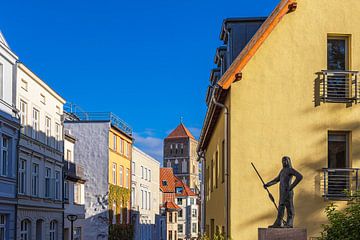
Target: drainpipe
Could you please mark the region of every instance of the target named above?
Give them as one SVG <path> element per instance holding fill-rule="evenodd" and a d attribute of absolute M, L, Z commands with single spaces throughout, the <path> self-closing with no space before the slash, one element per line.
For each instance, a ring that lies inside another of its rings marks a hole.
<path fill-rule="evenodd" d="M 203 151 L 201 151 L 197 152 L 198 156 L 198 160 L 201 164 L 201 170 L 202 174 L 201 177 L 201 181 L 202 183 L 200 187 L 201 197 L 200 199 L 201 203 L 201 215 L 200 232 L 202 236 L 205 232 L 205 225 L 206 217 L 205 208 L 206 210 L 205 189 L 204 185 L 205 183 L 205 152 L 206 150 Z"/>
<path fill-rule="evenodd" d="M 219 102 L 216 101 L 215 96 L 215 90 L 220 87 L 217 84 L 214 89 L 212 96 L 212 101 L 214 105 L 224 109 L 224 146 L 225 150 L 224 153 L 224 157 L 225 165 L 224 163 L 225 181 L 225 209 L 226 207 L 225 216 L 225 240 L 229 240 L 230 238 L 230 232 L 229 234 L 230 229 L 229 225 L 230 221 L 230 216 L 229 218 L 230 213 L 229 202 L 229 153 L 228 155 L 229 147 L 229 116 L 229 108 L 223 104 Z"/>

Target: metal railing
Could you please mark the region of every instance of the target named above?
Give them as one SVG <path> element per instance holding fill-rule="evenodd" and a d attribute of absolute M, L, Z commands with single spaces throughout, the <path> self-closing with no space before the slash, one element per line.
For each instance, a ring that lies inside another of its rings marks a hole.
<path fill-rule="evenodd" d="M 320 74 L 322 77 L 320 81 L 320 97 L 323 102 L 336 102 L 340 103 L 353 102 L 357 103 L 360 98 L 358 82 L 358 71 L 342 71 L 322 70 Z"/>
<path fill-rule="evenodd" d="M 70 177 L 78 179 L 82 179 L 83 180 L 85 179 L 84 168 L 84 167 L 78 164 L 72 162 L 66 161 L 65 160 L 64 170 L 67 176 Z"/>
<path fill-rule="evenodd" d="M 360 169 L 356 168 L 323 168 L 323 176 L 321 176 L 321 185 L 323 189 L 323 197 L 326 199 L 345 199 L 349 196 L 347 195 L 360 190 L 360 178 L 359 180 Z"/>

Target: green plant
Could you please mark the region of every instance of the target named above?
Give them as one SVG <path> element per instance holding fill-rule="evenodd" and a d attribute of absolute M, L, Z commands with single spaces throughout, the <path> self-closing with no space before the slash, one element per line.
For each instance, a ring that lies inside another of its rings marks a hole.
<path fill-rule="evenodd" d="M 112 206 L 112 205 L 115 200 L 118 209 L 119 207 L 120 209 L 120 205 L 125 206 L 128 202 L 130 198 L 130 190 L 122 187 L 111 184 L 109 184 L 109 198 L 108 198 L 110 206 Z"/>
<path fill-rule="evenodd" d="M 329 222 L 328 224 L 323 225 L 323 231 L 321 232 L 321 236 L 319 240 L 360 240 L 360 191 L 359 191 L 349 197 L 348 204 L 344 209 L 340 210 L 339 211 L 338 206 L 333 203 L 326 207 L 325 211 Z"/>
<path fill-rule="evenodd" d="M 109 240 L 132 240 L 134 236 L 134 230 L 133 225 L 118 224 L 114 224 L 109 226 Z"/>

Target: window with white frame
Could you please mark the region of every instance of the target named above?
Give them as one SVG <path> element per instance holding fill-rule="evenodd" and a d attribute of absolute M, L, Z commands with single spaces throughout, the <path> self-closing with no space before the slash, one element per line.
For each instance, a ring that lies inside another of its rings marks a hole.
<path fill-rule="evenodd" d="M 20 84 L 22 89 L 26 91 L 28 91 L 28 82 L 26 80 L 22 79 L 21 80 Z"/>
<path fill-rule="evenodd" d="M 32 196 L 38 196 L 39 192 L 39 164 L 33 163 L 32 166 L 32 187 L 31 192 Z"/>
<path fill-rule="evenodd" d="M 124 178 L 122 177 L 124 177 L 123 170 L 123 166 L 120 165 L 119 170 L 120 185 L 120 186 L 124 186 L 124 181 L 123 183 Z"/>
<path fill-rule="evenodd" d="M 192 209 L 192 217 L 196 218 L 197 216 L 197 210 L 196 209 Z"/>
<path fill-rule="evenodd" d="M 1 172 L 0 170 L 1 176 L 8 176 L 9 172 L 9 162 L 10 144 L 10 140 L 8 137 L 4 136 L 2 136 L 1 141 L 2 141 L 1 146 L 1 166 Z"/>
<path fill-rule="evenodd" d="M 148 199 L 148 209 L 151 210 L 151 192 L 148 192 L 148 196 L 149 194 Z"/>
<path fill-rule="evenodd" d="M 55 123 L 55 135 L 56 145 L 56 149 L 60 149 L 61 134 L 61 130 L 60 125 L 59 123 Z"/>
<path fill-rule="evenodd" d="M 147 168 L 144 168 L 144 176 L 145 174 L 144 179 L 147 180 L 148 180 L 148 176 L 146 175 L 148 175 L 148 171 Z"/>
<path fill-rule="evenodd" d="M 25 219 L 26 220 L 21 221 L 20 228 L 20 240 L 30 240 L 31 238 L 31 231 L 30 233 L 31 227 L 31 222 L 29 220 Z"/>
<path fill-rule="evenodd" d="M 58 225 L 56 220 L 52 220 L 50 223 L 49 234 L 50 232 L 50 240 L 56 240 L 58 239 L 57 236 Z"/>
<path fill-rule="evenodd" d="M 42 102 L 45 106 L 46 102 L 46 98 L 44 94 L 40 94 L 40 98 L 41 104 Z"/>
<path fill-rule="evenodd" d="M 51 118 L 47 117 L 46 117 L 45 121 L 46 139 L 46 144 L 50 145 L 48 144 L 50 144 L 51 134 Z"/>
<path fill-rule="evenodd" d="M 6 229 L 7 224 L 6 223 L 7 219 L 6 215 L 2 214 L 0 214 L 0 240 L 6 240 L 6 235 L 7 227 Z"/>
<path fill-rule="evenodd" d="M 26 130 L 27 122 L 27 104 L 24 100 L 20 100 L 20 120 L 22 127 L 21 129 L 22 133 L 26 133 L 25 128 Z"/>
<path fill-rule="evenodd" d="M 49 198 L 51 197 L 50 190 L 51 172 L 51 168 L 46 167 L 45 172 L 45 198 Z"/>
<path fill-rule="evenodd" d="M 152 170 L 148 169 L 148 180 L 150 183 L 151 179 L 151 171 Z"/>
<path fill-rule="evenodd" d="M 144 204 L 145 206 L 144 202 L 144 198 L 145 200 L 144 195 L 144 190 L 141 190 L 141 209 L 144 209 Z"/>
<path fill-rule="evenodd" d="M 125 140 L 124 142 L 124 152 L 125 156 L 129 157 L 127 156 L 129 156 L 128 144 Z"/>
<path fill-rule="evenodd" d="M 132 167 L 131 172 L 132 170 L 132 175 L 135 175 L 135 164 L 136 166 L 135 162 L 132 162 Z"/>
<path fill-rule="evenodd" d="M 197 223 L 192 223 L 192 233 L 196 233 L 197 231 Z"/>
<path fill-rule="evenodd" d="M 116 151 L 117 149 L 117 138 L 116 134 L 113 134 L 113 150 Z"/>
<path fill-rule="evenodd" d="M 72 161 L 72 154 L 71 150 L 67 149 L 66 152 L 66 160 L 70 162 Z"/>
<path fill-rule="evenodd" d="M 144 168 L 145 167 L 141 166 L 141 177 L 143 180 L 144 176 Z"/>
<path fill-rule="evenodd" d="M 74 185 L 74 202 L 78 204 L 84 204 L 83 199 L 83 193 L 84 195 L 83 188 L 83 184 L 77 183 L 75 184 Z"/>
<path fill-rule="evenodd" d="M 112 176 L 113 184 L 116 185 L 117 183 L 117 179 L 116 174 L 117 164 L 115 163 L 113 163 L 112 170 Z"/>
<path fill-rule="evenodd" d="M 183 224 L 178 224 L 178 231 L 179 233 L 183 233 Z"/>
<path fill-rule="evenodd" d="M 59 171 L 55 171 L 55 199 L 58 200 L 60 199 L 60 173 Z"/>
<path fill-rule="evenodd" d="M 69 200 L 69 182 L 68 181 L 64 181 L 64 200 L 67 201 Z"/>
<path fill-rule="evenodd" d="M 119 214 L 119 223 L 122 224 L 123 222 L 123 207 L 122 209 L 123 206 L 121 201 L 120 205 Z"/>
<path fill-rule="evenodd" d="M 135 187 L 132 187 L 131 190 L 131 206 L 134 207 L 135 207 Z"/>
<path fill-rule="evenodd" d="M 32 132 L 32 138 L 39 140 L 39 116 L 40 114 L 38 110 L 34 108 L 33 109 L 33 122 L 32 129 L 33 127 Z"/>
<path fill-rule="evenodd" d="M 125 181 L 125 187 L 128 188 L 129 188 L 129 170 L 130 169 L 126 168 Z"/>
<path fill-rule="evenodd" d="M 26 194 L 26 183 L 27 185 L 26 176 L 26 160 L 24 159 L 20 159 L 19 168 L 19 194 Z"/>
<path fill-rule="evenodd" d="M 120 138 L 120 153 L 123 154 L 124 152 L 124 140 Z"/>
<path fill-rule="evenodd" d="M 148 209 L 148 195 L 147 191 L 144 191 L 145 199 L 145 204 L 144 208 L 147 209 Z"/>

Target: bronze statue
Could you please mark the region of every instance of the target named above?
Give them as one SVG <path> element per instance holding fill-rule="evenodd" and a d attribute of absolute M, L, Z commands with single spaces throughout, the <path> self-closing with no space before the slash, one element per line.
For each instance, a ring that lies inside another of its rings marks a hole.
<path fill-rule="evenodd" d="M 279 182 L 280 182 L 280 195 L 278 211 L 277 219 L 275 220 L 274 224 L 268 227 L 277 228 L 281 228 L 283 227 L 288 228 L 292 228 L 293 226 L 295 212 L 294 211 L 294 207 L 293 200 L 294 194 L 293 190 L 298 184 L 302 180 L 303 176 L 299 172 L 292 168 L 291 161 L 289 157 L 285 156 L 282 159 L 283 168 L 277 177 L 268 183 L 264 184 L 264 187 L 267 191 L 267 188 Z M 287 218 L 286 222 L 283 220 L 285 208 L 287 212 Z M 292 183 L 292 177 L 295 177 L 295 179 Z"/>

